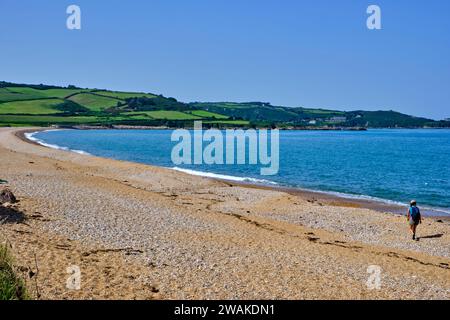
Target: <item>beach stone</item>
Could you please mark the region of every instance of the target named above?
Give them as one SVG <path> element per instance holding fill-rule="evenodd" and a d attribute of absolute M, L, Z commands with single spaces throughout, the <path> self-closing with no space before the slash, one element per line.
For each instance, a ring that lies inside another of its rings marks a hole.
<path fill-rule="evenodd" d="M 13 193 L 7 188 L 5 188 L 0 191 L 0 204 L 8 203 L 12 204 L 17 202 L 17 200 Z"/>

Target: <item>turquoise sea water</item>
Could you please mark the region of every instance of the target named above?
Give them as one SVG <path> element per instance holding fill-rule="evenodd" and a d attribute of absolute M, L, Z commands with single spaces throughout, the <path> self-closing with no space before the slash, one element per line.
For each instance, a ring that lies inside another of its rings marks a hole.
<path fill-rule="evenodd" d="M 280 131 L 280 165 L 279 174 L 272 176 L 260 176 L 260 165 L 174 165 L 171 160 L 171 152 L 176 143 L 171 141 L 171 130 L 66 130 L 41 132 L 34 134 L 34 138 L 57 147 L 85 152 L 99 156 L 172 168 L 177 167 L 202 175 L 225 175 L 230 179 L 271 184 L 343 194 L 354 197 L 370 197 L 394 202 L 407 203 L 414 198 L 422 205 L 450 212 L 450 130 L 387 130 L 351 131 Z"/>

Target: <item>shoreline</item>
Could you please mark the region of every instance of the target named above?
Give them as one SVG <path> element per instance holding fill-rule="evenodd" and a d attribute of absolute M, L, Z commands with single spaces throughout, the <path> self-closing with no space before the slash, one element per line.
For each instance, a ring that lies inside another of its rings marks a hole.
<path fill-rule="evenodd" d="M 368 209 L 350 202 L 318 199 L 317 194 L 291 193 L 268 187 L 238 184 L 189 175 L 164 168 L 85 155 L 48 148 L 18 138 L 17 131 L 36 131 L 36 128 L 0 129 L 0 174 L 20 202 L 11 206 L 0 206 L 0 243 L 10 242 L 18 266 L 26 279 L 39 263 L 39 292 L 42 299 L 229 299 L 245 300 L 262 299 L 450 299 L 450 221 L 429 217 L 419 228 L 419 241 L 412 241 L 405 218 L 382 210 Z M 67 266 L 78 265 L 83 273 L 82 290 L 75 291 L 66 289 Z M 367 267 L 378 264 L 383 270 L 382 287 L 378 290 L 367 290 Z M 30 286 L 30 293 L 35 297 L 35 286 Z"/>
<path fill-rule="evenodd" d="M 276 129 L 283 131 L 350 131 L 358 131 L 381 130 L 450 130 L 450 126 L 448 127 L 281 127 Z M 178 127 L 159 126 L 119 125 L 106 126 L 86 125 L 54 125 L 54 128 L 59 129 L 88 130 L 171 130 L 178 129 Z M 236 128 L 237 129 L 248 128 L 246 127 L 231 127 L 222 128 L 223 130 Z M 193 129 L 193 127 L 187 126 L 186 127 L 182 127 L 182 129 Z M 268 127 L 258 127 L 255 129 L 268 129 Z M 202 119 L 197 121 L 203 121 Z M 41 128 L 40 126 L 35 128 Z"/>
<path fill-rule="evenodd" d="M 326 205 L 370 209 L 383 213 L 391 213 L 404 216 L 407 209 L 407 204 L 403 205 L 392 200 L 375 198 L 363 195 L 356 195 L 334 192 L 330 191 L 314 190 L 286 186 L 261 183 L 230 180 L 207 175 L 209 173 L 198 171 L 198 175 L 174 168 L 167 168 L 151 164 L 139 163 L 140 164 L 182 172 L 193 176 L 197 176 L 227 183 L 231 185 L 266 190 L 279 191 L 305 198 L 312 198 L 312 201 L 317 201 Z M 72 128 L 38 128 L 36 129 L 28 129 L 15 131 L 15 135 L 23 141 L 29 143 L 56 150 L 61 150 L 89 156 L 93 156 L 85 151 L 72 150 L 57 146 L 53 147 L 49 144 L 41 144 L 40 142 L 29 139 L 26 135 L 28 133 L 33 133 L 56 130 L 104 130 L 101 128 L 90 128 L 86 129 Z M 450 214 L 443 209 L 423 206 L 422 212 L 424 217 L 437 218 L 441 218 L 450 221 Z M 120 130 L 127 130 L 130 128 L 124 128 Z M 162 129 L 160 128 L 154 128 L 151 130 Z M 101 156 L 95 156 L 102 158 Z M 204 175 L 199 174 L 204 173 Z"/>
<path fill-rule="evenodd" d="M 331 206 L 367 209 L 373 210 L 382 213 L 390 213 L 406 217 L 407 205 L 403 205 L 394 203 L 389 203 L 390 200 L 384 200 L 357 198 L 352 198 L 351 195 L 336 195 L 323 191 L 308 190 L 306 189 L 280 186 L 269 186 L 243 182 L 230 182 L 226 180 L 216 179 L 219 180 L 228 182 L 233 185 L 264 190 L 270 190 L 283 192 L 304 198 L 308 198 L 312 201 Z M 450 216 L 447 212 L 432 208 L 421 209 L 423 217 L 427 218 L 437 218 L 450 221 Z"/>

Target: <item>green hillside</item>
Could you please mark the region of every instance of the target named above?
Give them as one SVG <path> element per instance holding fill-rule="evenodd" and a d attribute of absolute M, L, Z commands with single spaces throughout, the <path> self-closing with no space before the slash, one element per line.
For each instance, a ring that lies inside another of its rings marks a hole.
<path fill-rule="evenodd" d="M 398 127 L 407 128 L 438 127 L 450 127 L 450 121 L 437 121 L 430 119 L 416 117 L 393 111 L 340 111 L 324 109 L 299 108 L 292 108 L 280 106 L 273 106 L 269 103 L 257 102 L 238 103 L 226 102 L 214 102 L 208 103 L 197 102 L 189 104 L 193 107 L 210 112 L 216 112 L 227 116 L 231 119 L 248 121 L 255 125 L 269 125 L 281 127 L 319 128 L 328 127 L 335 127 L 388 128 L 394 128 Z"/>
<path fill-rule="evenodd" d="M 0 126 L 9 126 L 94 125 L 109 126 L 116 125 L 181 127 L 192 126 L 194 120 L 202 120 L 209 125 L 221 127 L 234 126 L 246 126 L 250 125 L 249 121 L 235 121 L 227 116 L 194 108 L 173 98 L 168 98 L 150 93 L 126 92 L 112 91 L 100 89 L 83 89 L 72 86 L 66 87 L 59 87 L 43 85 L 31 85 L 0 82 Z"/>
<path fill-rule="evenodd" d="M 342 111 L 296 107 L 274 106 L 266 102 L 248 102 L 244 103 L 226 102 L 207 102 L 183 103 L 174 98 L 149 93 L 114 91 L 102 89 L 86 89 L 73 86 L 63 87 L 44 85 L 34 85 L 0 82 L 0 126 L 14 126 L 89 125 L 112 126 L 117 125 L 142 126 L 191 127 L 196 120 L 202 120 L 205 125 L 216 127 L 269 127 L 292 128 L 347 128 L 351 127 L 368 128 L 388 128 L 403 127 L 408 128 L 431 127 L 450 127 L 450 121 L 439 121 L 411 116 L 393 111 Z"/>
<path fill-rule="evenodd" d="M 241 103 L 223 102 L 225 103 L 190 103 L 192 107 L 215 113 L 223 114 L 231 118 L 242 119 L 255 122 L 262 121 L 287 122 L 296 120 L 298 115 L 289 108 L 283 107 L 275 107 L 268 104 L 259 102 Z"/>
<path fill-rule="evenodd" d="M 348 125 L 357 126 L 384 127 L 423 127 L 428 125 L 433 127 L 433 120 L 417 117 L 406 115 L 398 112 L 392 111 L 375 111 L 371 112 L 365 111 L 355 111 L 353 112 L 348 112 L 347 115 L 349 120 L 347 122 Z"/>

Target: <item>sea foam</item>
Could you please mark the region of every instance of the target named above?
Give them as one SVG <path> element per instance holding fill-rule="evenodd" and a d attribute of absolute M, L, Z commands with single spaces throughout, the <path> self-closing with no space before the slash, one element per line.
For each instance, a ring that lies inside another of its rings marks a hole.
<path fill-rule="evenodd" d="M 39 144 L 40 145 L 50 148 L 59 150 L 68 151 L 84 155 L 92 155 L 82 150 L 69 149 L 69 148 L 47 143 L 42 140 L 35 137 L 36 134 L 40 132 L 41 131 L 36 131 L 38 132 L 25 133 L 25 137 L 29 140 Z M 49 130 L 44 131 L 46 132 L 55 131 L 60 131 L 57 129 L 53 129 Z"/>
<path fill-rule="evenodd" d="M 208 172 L 198 171 L 187 169 L 176 167 L 171 168 L 171 169 L 192 175 L 212 178 L 231 181 L 244 182 L 254 183 L 261 184 L 266 184 L 277 185 L 277 183 L 269 180 L 263 179 L 259 179 L 248 177 L 242 177 L 227 175 L 219 174 Z"/>

